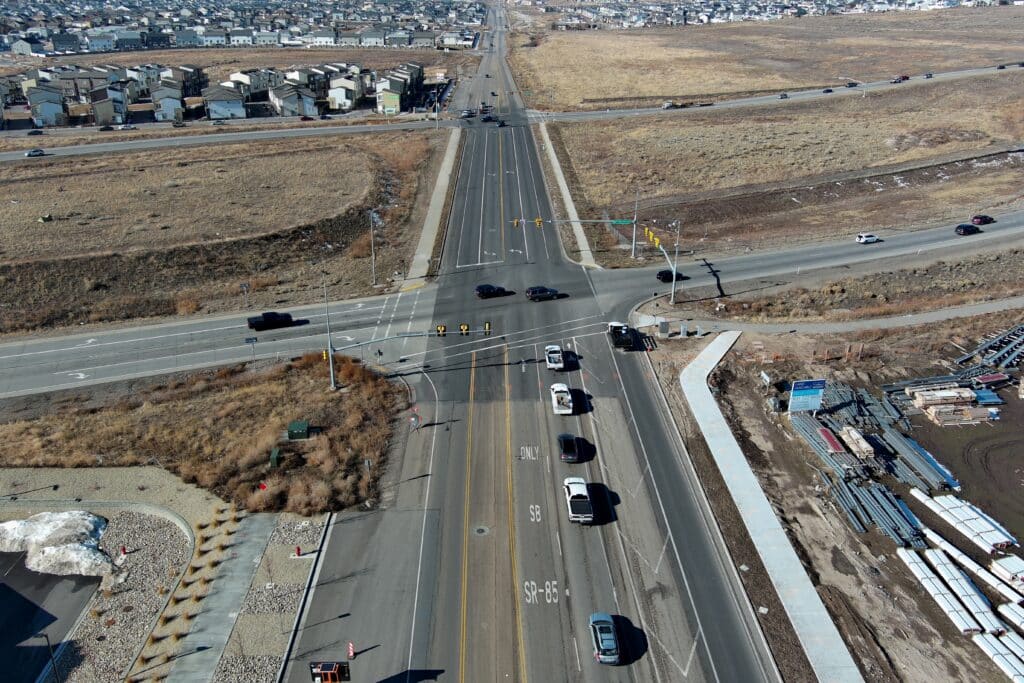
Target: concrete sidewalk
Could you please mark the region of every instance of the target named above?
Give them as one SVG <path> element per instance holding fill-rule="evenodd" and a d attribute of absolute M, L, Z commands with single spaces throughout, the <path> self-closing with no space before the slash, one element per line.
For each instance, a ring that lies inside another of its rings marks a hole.
<path fill-rule="evenodd" d="M 231 557 L 222 564 L 213 583 L 213 588 L 202 603 L 203 607 L 187 637 L 191 646 L 189 654 L 176 660 L 167 679 L 168 683 L 207 683 L 211 681 L 259 564 L 278 521 L 278 514 L 251 514 L 241 519 L 237 533 L 233 536 Z"/>
<path fill-rule="evenodd" d="M 416 289 L 424 285 L 424 281 L 429 271 L 430 262 L 438 235 L 445 203 L 461 137 L 462 129 L 458 127 L 452 129 L 425 218 L 419 241 L 401 291 L 408 291 Z"/>
<path fill-rule="evenodd" d="M 740 331 L 723 332 L 703 350 L 679 375 L 683 392 L 762 562 L 791 622 L 818 680 L 830 682 L 862 681 L 859 671 L 837 629 L 805 571 L 718 406 L 707 384 L 708 376 L 741 335 Z"/>
<path fill-rule="evenodd" d="M 549 162 L 553 170 L 565 207 L 580 253 L 579 263 L 584 266 L 595 268 L 599 267 L 594 258 L 589 243 L 583 230 L 565 178 L 547 132 L 546 124 L 542 121 L 538 126 L 546 149 L 548 154 Z"/>

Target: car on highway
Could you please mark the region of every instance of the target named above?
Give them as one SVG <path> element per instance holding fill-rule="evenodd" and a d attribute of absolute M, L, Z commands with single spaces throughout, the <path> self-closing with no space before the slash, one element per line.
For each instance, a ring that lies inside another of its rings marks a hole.
<path fill-rule="evenodd" d="M 880 238 L 875 235 L 871 233 L 861 233 L 856 236 L 856 242 L 859 244 L 870 244 L 875 243 L 880 241 Z"/>
<path fill-rule="evenodd" d="M 830 94 L 834 92 L 832 88 L 826 88 L 822 90 L 823 95 L 824 94 Z"/>
<path fill-rule="evenodd" d="M 327 114 L 323 114 L 319 116 L 320 120 L 332 120 L 332 116 L 331 116 Z"/>
<path fill-rule="evenodd" d="M 287 313 L 269 312 L 265 312 L 260 315 L 248 318 L 247 323 L 248 328 L 257 331 L 261 331 L 280 328 L 291 327 L 294 323 L 292 316 Z"/>
<path fill-rule="evenodd" d="M 550 370 L 565 370 L 565 358 L 562 350 L 559 345 L 546 345 L 544 350 L 545 352 L 545 360 L 546 368 Z"/>
<path fill-rule="evenodd" d="M 491 76 L 488 72 L 486 75 L 485 73 L 485 78 L 491 78 Z"/>
<path fill-rule="evenodd" d="M 961 236 L 972 235 L 980 233 L 981 231 L 979 227 L 975 225 L 971 224 L 960 224 L 956 226 L 955 231 L 956 234 Z"/>
<path fill-rule="evenodd" d="M 102 132 L 109 132 L 114 130 L 113 126 L 107 125 L 103 125 L 105 126 L 101 126 L 98 130 Z"/>
<path fill-rule="evenodd" d="M 136 126 L 129 124 L 123 124 L 118 127 L 118 130 L 137 130 Z"/>
<path fill-rule="evenodd" d="M 217 126 L 226 125 L 226 122 L 223 120 L 216 120 L 212 122 L 212 125 Z"/>
<path fill-rule="evenodd" d="M 475 289 L 475 293 L 478 298 L 483 299 L 505 296 L 508 292 L 503 287 L 486 284 L 480 284 Z"/>
<path fill-rule="evenodd" d="M 44 131 L 38 129 L 35 129 L 28 131 L 27 135 L 32 136 L 36 136 L 43 135 Z"/>
<path fill-rule="evenodd" d="M 924 78 L 927 79 L 931 79 L 935 76 L 934 75 L 932 72 L 928 72 L 924 74 Z"/>
<path fill-rule="evenodd" d="M 563 482 L 563 487 L 568 513 L 569 521 L 584 524 L 592 524 L 595 520 L 593 506 L 586 481 L 580 477 L 566 477 Z"/>
<path fill-rule="evenodd" d="M 472 110 L 461 110 L 460 117 L 465 119 L 472 118 L 477 114 Z"/>
<path fill-rule="evenodd" d="M 859 83 L 854 81 L 850 81 L 846 83 L 846 87 L 849 88 L 854 88 L 858 87 Z"/>
<path fill-rule="evenodd" d="M 656 277 L 660 282 L 669 283 L 673 281 L 673 271 L 668 269 L 659 271 L 656 275 Z M 675 273 L 675 281 L 682 281 L 684 278 L 683 274 L 678 269 Z"/>
<path fill-rule="evenodd" d="M 43 149 L 35 148 L 37 149 L 32 149 L 25 152 L 24 155 L 26 157 L 41 157 L 46 155 Z"/>
<path fill-rule="evenodd" d="M 495 120 L 494 117 L 489 114 L 485 114 L 485 115 L 481 117 L 481 122 L 491 122 Z"/>
<path fill-rule="evenodd" d="M 598 612 L 590 615 L 589 622 L 594 658 L 597 662 L 603 664 L 617 665 L 620 661 L 619 646 L 614 622 L 609 614 Z"/>
<path fill-rule="evenodd" d="M 975 225 L 987 225 L 995 222 L 995 219 L 988 215 L 978 214 L 980 215 L 974 215 L 971 220 L 971 223 Z"/>
<path fill-rule="evenodd" d="M 575 463 L 579 462 L 579 450 L 576 437 L 572 434 L 564 433 L 557 436 L 560 460 L 567 463 Z"/>
<path fill-rule="evenodd" d="M 314 121 L 315 119 L 310 116 L 304 115 L 300 117 L 300 121 Z"/>
<path fill-rule="evenodd" d="M 495 91 L 491 91 L 491 95 L 492 97 L 496 97 L 498 96 L 496 92 Z"/>
<path fill-rule="evenodd" d="M 496 123 L 496 127 L 505 127 L 506 125 L 505 121 L 498 119 L 494 122 Z"/>
<path fill-rule="evenodd" d="M 782 93 L 779 95 L 779 99 L 788 99 L 789 97 L 790 96 L 786 93 Z"/>
<path fill-rule="evenodd" d="M 1001 64 L 996 67 L 998 71 L 999 70 L 1003 70 L 1006 69 L 1006 65 L 1005 64 Z"/>
<path fill-rule="evenodd" d="M 186 123 L 179 121 L 175 121 L 172 123 L 172 127 L 177 128 L 181 128 L 186 127 Z"/>
<path fill-rule="evenodd" d="M 537 301 L 550 300 L 558 298 L 559 294 L 557 290 L 543 286 L 534 286 L 527 288 L 525 294 L 526 298 L 531 301 Z"/>

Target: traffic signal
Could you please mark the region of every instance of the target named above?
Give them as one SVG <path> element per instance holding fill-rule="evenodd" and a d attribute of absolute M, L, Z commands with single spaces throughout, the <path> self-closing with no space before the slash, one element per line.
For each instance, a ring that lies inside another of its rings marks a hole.
<path fill-rule="evenodd" d="M 460 335 L 465 336 L 469 335 L 469 330 L 470 326 L 465 323 L 461 323 L 459 326 L 460 331 Z"/>
<path fill-rule="evenodd" d="M 660 248 L 660 238 L 658 237 L 654 237 L 653 241 L 656 248 Z"/>
<path fill-rule="evenodd" d="M 437 336 L 442 337 L 446 336 L 446 325 L 442 324 L 436 325 Z"/>
<path fill-rule="evenodd" d="M 324 350 L 322 353 L 323 360 L 328 360 L 328 354 L 327 350 Z"/>
<path fill-rule="evenodd" d="M 491 332 L 491 324 L 489 321 L 485 321 L 483 328 L 485 337 L 486 336 L 490 336 Z"/>
<path fill-rule="evenodd" d="M 518 227 L 519 221 L 519 219 L 518 218 L 514 218 L 513 221 L 513 228 Z"/>
<path fill-rule="evenodd" d="M 540 217 L 538 217 L 534 219 L 535 224 L 537 228 L 542 228 L 543 226 L 543 219 Z"/>

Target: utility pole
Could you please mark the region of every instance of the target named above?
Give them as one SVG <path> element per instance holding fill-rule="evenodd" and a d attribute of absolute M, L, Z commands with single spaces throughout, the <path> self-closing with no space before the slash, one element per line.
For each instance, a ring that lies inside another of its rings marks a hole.
<path fill-rule="evenodd" d="M 323 292 L 325 308 L 327 343 L 327 351 L 329 364 L 330 382 L 330 387 L 332 391 L 337 390 L 336 379 L 333 358 L 333 345 L 330 327 L 329 310 L 326 283 L 326 272 L 321 270 Z"/>
<path fill-rule="evenodd" d="M 638 214 L 639 188 L 637 188 L 636 194 L 634 215 L 632 229 L 632 235 L 631 258 L 636 258 L 636 238 Z"/>
<path fill-rule="evenodd" d="M 679 246 L 680 226 L 680 222 L 678 219 L 675 221 L 676 229 L 675 247 L 674 260 L 672 270 L 672 284 L 670 300 L 671 305 L 675 305 L 675 299 L 676 283 L 678 272 L 678 256 Z"/>
<path fill-rule="evenodd" d="M 370 275 L 374 282 L 374 287 L 377 287 L 377 251 L 374 246 L 374 211 L 372 208 L 370 211 Z"/>

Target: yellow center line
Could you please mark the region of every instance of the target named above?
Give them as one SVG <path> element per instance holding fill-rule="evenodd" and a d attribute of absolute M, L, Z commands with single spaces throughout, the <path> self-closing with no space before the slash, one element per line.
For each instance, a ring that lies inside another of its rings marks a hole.
<path fill-rule="evenodd" d="M 519 593 L 518 562 L 516 552 L 513 483 L 513 459 L 511 439 L 510 388 L 508 346 L 504 348 L 506 427 L 506 453 L 508 496 L 508 512 L 510 556 L 513 580 L 512 603 L 517 629 L 517 647 L 519 660 L 520 680 L 524 683 L 528 680 L 523 637 L 522 617 L 518 599 Z"/>
<path fill-rule="evenodd" d="M 464 502 L 464 525 L 461 576 L 461 612 L 459 682 L 465 682 L 467 593 L 468 579 L 468 551 L 470 500 L 473 404 L 475 384 L 475 373 L 476 351 L 471 354 L 471 367 L 467 419 L 466 456 Z"/>

